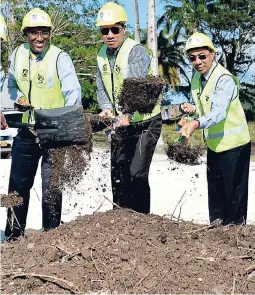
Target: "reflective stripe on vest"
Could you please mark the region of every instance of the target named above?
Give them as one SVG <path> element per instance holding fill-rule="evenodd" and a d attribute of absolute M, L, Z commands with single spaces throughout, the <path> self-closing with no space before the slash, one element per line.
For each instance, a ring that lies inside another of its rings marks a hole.
<path fill-rule="evenodd" d="M 128 60 L 130 53 L 134 47 L 138 45 L 139 43 L 129 38 L 127 38 L 122 45 L 120 49 L 116 58 L 113 72 L 112 74 L 110 65 L 106 51 L 108 46 L 104 45 L 102 46 L 98 53 L 97 59 L 98 65 L 105 88 L 113 105 L 115 110 L 120 114 L 122 113 L 118 108 L 118 96 L 120 92 L 124 79 L 128 77 Z M 149 119 L 159 114 L 160 112 L 160 104 L 158 103 L 153 110 L 151 114 L 142 115 L 137 112 L 133 116 L 131 122 L 136 122 Z M 148 74 L 152 73 L 150 67 L 148 70 Z"/>
<path fill-rule="evenodd" d="M 204 129 L 205 138 L 208 146 L 212 151 L 219 152 L 225 151 L 245 144 L 250 141 L 250 136 L 248 127 L 243 108 L 239 99 L 239 93 L 230 103 L 226 113 L 226 119 L 219 123 L 207 129 Z M 226 75 L 231 76 L 235 82 L 239 91 L 239 83 L 236 77 L 233 76 L 230 72 L 220 65 L 218 64 L 214 69 L 209 78 L 203 90 L 202 89 L 200 73 L 196 72 L 193 77 L 191 82 L 192 96 L 196 105 L 199 116 L 200 117 L 205 115 L 211 111 L 211 99 L 218 81 L 221 76 Z"/>
<path fill-rule="evenodd" d="M 65 99 L 63 94 L 61 90 L 61 83 L 60 83 L 57 71 L 57 59 L 62 50 L 52 45 L 51 44 L 49 48 L 43 59 L 40 64 L 34 76 L 30 82 L 30 62 L 29 64 L 30 48 L 27 43 L 20 46 L 17 50 L 15 58 L 15 76 L 19 89 L 30 102 L 36 109 L 40 108 L 45 109 L 49 109 L 61 107 L 65 106 Z M 29 112 L 23 114 L 22 122 L 28 122 Z M 33 117 L 30 121 L 33 121 Z"/>
<path fill-rule="evenodd" d="M 209 134 L 206 136 L 204 137 L 211 139 L 216 138 L 225 137 L 240 133 L 241 132 L 247 128 L 248 126 L 247 122 L 246 121 L 243 125 L 238 127 L 231 130 L 226 131 L 219 133 L 213 134 Z"/>

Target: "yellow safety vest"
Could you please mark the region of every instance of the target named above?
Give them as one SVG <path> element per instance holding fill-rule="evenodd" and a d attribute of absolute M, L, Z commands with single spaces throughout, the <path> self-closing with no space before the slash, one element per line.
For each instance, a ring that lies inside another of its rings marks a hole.
<path fill-rule="evenodd" d="M 48 50 L 40 64 L 31 81 L 30 80 L 30 65 L 29 61 L 30 51 L 30 47 L 26 42 L 18 48 L 15 56 L 14 71 L 15 76 L 19 89 L 24 95 L 30 103 L 36 109 L 50 109 L 62 107 L 65 105 L 65 98 L 61 90 L 61 84 L 58 76 L 57 69 L 57 61 L 58 57 L 62 50 L 53 45 L 49 46 Z M 25 112 L 23 115 L 22 122 L 28 122 L 29 116 L 29 112 Z M 30 117 L 30 122 L 33 121 L 33 115 L 31 119 Z"/>
<path fill-rule="evenodd" d="M 127 38 L 123 43 L 120 49 L 115 62 L 113 73 L 112 73 L 109 61 L 106 52 L 107 46 L 103 45 L 99 51 L 97 57 L 98 67 L 101 73 L 103 83 L 112 103 L 113 103 L 114 107 L 118 114 L 122 114 L 120 110 L 118 110 L 118 96 L 122 87 L 124 78 L 127 78 L 128 70 L 128 60 L 130 53 L 134 47 L 138 45 L 139 43 L 129 38 Z M 131 121 L 132 122 L 136 122 L 149 119 L 159 114 L 160 112 L 160 104 L 158 103 L 153 110 L 151 114 L 141 114 L 136 111 Z M 148 74 L 151 74 L 151 69 L 149 67 Z"/>
<path fill-rule="evenodd" d="M 200 72 L 195 72 L 191 84 L 192 94 L 199 116 L 200 117 L 205 115 L 211 111 L 211 98 L 215 90 L 219 78 L 225 75 L 231 76 L 237 85 L 237 95 L 230 103 L 226 112 L 227 114 L 226 119 L 219 123 L 204 130 L 205 138 L 208 146 L 212 151 L 221 152 L 232 149 L 236 147 L 244 145 L 250 141 L 250 135 L 244 111 L 239 99 L 239 82 L 237 78 L 232 75 L 229 71 L 219 64 L 214 69 L 209 78 L 203 90 L 202 91 L 201 76 Z"/>

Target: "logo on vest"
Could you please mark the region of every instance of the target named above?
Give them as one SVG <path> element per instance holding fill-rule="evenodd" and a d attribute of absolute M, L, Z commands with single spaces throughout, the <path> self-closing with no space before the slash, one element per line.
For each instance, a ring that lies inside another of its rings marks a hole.
<path fill-rule="evenodd" d="M 21 79 L 23 80 L 27 80 L 28 78 L 28 69 L 24 69 L 23 68 L 22 73 Z"/>
<path fill-rule="evenodd" d="M 116 72 L 118 75 L 121 71 L 121 69 L 117 64 L 116 66 Z"/>
<path fill-rule="evenodd" d="M 104 64 L 103 67 L 103 71 L 106 72 L 107 70 L 107 64 Z"/>
<path fill-rule="evenodd" d="M 45 84 L 46 79 L 45 76 L 44 72 L 40 71 L 38 72 L 37 72 L 34 78 L 34 82 L 36 83 L 37 87 L 43 87 Z"/>

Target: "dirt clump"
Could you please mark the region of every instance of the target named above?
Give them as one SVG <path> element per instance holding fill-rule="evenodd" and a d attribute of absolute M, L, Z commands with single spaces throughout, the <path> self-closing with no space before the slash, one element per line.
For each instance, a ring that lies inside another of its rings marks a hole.
<path fill-rule="evenodd" d="M 60 294 L 100 292 L 111 293 L 146 293 L 155 294 L 184 293 L 197 294 L 228 293 L 235 292 L 240 294 L 254 293 L 255 287 L 254 275 L 255 241 L 255 226 L 208 226 L 198 225 L 164 217 L 134 213 L 126 210 L 114 210 L 108 212 L 80 217 L 76 220 L 62 225 L 58 228 L 47 232 L 28 232 L 27 237 L 11 243 L 3 243 L 1 249 L 1 282 L 2 293 L 9 294 L 47 294 L 51 293 Z"/>
<path fill-rule="evenodd" d="M 8 195 L 4 194 L 1 194 L 0 197 L 0 201 L 1 207 L 7 207 L 5 208 L 19 206 L 23 204 L 23 198 L 19 196 L 20 195 L 16 192 L 12 192 L 14 193 L 9 193 Z"/>
<path fill-rule="evenodd" d="M 166 153 L 169 159 L 173 160 L 179 163 L 188 164 L 198 164 L 200 156 L 202 156 L 204 152 L 204 148 L 200 146 L 192 146 L 181 143 L 168 143 L 166 150 Z"/>
<path fill-rule="evenodd" d="M 163 88 L 164 82 L 160 77 L 148 76 L 144 78 L 130 78 L 124 79 L 122 88 L 118 98 L 118 106 L 123 113 L 131 114 L 137 111 L 142 114 L 147 114 L 152 112 L 156 104 L 158 103 L 160 94 Z"/>

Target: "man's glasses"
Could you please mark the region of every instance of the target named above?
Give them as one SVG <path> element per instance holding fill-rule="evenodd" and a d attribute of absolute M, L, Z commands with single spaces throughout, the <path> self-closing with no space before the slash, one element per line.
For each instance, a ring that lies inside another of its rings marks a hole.
<path fill-rule="evenodd" d="M 41 35 L 43 38 L 48 38 L 50 34 L 50 31 L 30 31 L 28 32 L 27 33 L 28 37 L 31 37 L 29 38 L 34 39 Z"/>
<path fill-rule="evenodd" d="M 119 34 L 122 30 L 124 28 L 119 27 L 115 26 L 117 27 L 105 28 L 101 28 L 101 31 L 102 35 L 108 35 L 110 30 L 113 34 Z"/>
<path fill-rule="evenodd" d="M 204 55 L 206 54 L 203 54 L 195 56 L 191 55 L 190 54 L 189 59 L 192 63 L 193 62 L 198 58 L 200 60 L 205 60 L 209 55 L 210 54 Z"/>

